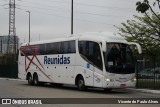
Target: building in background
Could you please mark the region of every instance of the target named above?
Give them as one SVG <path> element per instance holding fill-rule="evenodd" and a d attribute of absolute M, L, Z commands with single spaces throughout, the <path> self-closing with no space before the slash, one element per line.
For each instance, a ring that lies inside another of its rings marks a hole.
<path fill-rule="evenodd" d="M 9 36 L 5 35 L 4 36 L 0 36 L 0 54 L 6 54 L 7 52 L 8 51 L 10 53 L 14 53 L 14 36 L 10 36 L 9 47 L 8 46 L 8 42 Z M 16 54 L 19 46 L 19 40 L 18 36 L 15 37 L 16 43 L 15 41 L 16 47 Z M 9 50 L 7 50 L 7 46 L 9 49 Z"/>

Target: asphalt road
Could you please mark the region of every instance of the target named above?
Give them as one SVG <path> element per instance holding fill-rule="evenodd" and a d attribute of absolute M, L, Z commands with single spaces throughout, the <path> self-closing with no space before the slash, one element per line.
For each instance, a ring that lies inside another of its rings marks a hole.
<path fill-rule="evenodd" d="M 86 91 L 80 91 L 75 87 L 66 85 L 62 87 L 55 87 L 45 84 L 47 85 L 39 86 L 31 86 L 27 84 L 27 81 L 11 80 L 0 79 L 0 98 L 160 98 L 160 95 L 146 93 L 142 93 L 137 91 L 125 89 L 116 89 L 109 93 L 104 92 L 102 89 L 89 89 Z M 100 107 L 116 107 L 114 106 L 121 107 L 129 107 L 127 106 L 134 107 L 159 107 L 160 105 L 158 104 L 48 104 L 44 105 L 0 105 L 0 107 L 76 107 Z"/>

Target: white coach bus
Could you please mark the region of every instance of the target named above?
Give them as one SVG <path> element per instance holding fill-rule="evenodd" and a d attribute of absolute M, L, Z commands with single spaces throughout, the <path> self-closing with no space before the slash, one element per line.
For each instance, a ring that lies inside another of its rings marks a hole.
<path fill-rule="evenodd" d="M 135 68 L 133 54 L 131 50 L 129 45 L 133 45 L 137 46 L 138 52 L 141 53 L 141 48 L 139 44 L 135 43 L 129 43 L 123 38 L 119 36 L 115 35 L 108 35 L 104 33 L 85 33 L 83 34 L 73 35 L 70 37 L 56 39 L 52 40 L 42 41 L 27 43 L 22 44 L 20 48 L 19 59 L 18 63 L 19 65 L 19 71 L 18 75 L 20 79 L 24 79 L 28 80 L 28 84 L 37 85 L 42 82 L 46 83 L 61 84 L 67 84 L 76 85 L 79 90 L 83 90 L 87 87 L 98 87 L 103 88 L 107 91 L 113 88 L 119 88 L 134 87 L 136 82 L 135 75 Z"/>

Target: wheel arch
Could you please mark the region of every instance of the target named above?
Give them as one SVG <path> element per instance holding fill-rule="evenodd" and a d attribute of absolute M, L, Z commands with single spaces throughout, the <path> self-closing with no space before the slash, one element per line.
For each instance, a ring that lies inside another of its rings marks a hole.
<path fill-rule="evenodd" d="M 75 85 L 79 84 L 78 83 L 79 78 L 83 78 L 84 79 L 83 75 L 81 74 L 77 74 L 76 78 L 75 79 Z"/>
<path fill-rule="evenodd" d="M 35 72 L 33 73 L 33 77 L 37 76 L 38 78 L 38 74 L 39 73 Z"/>

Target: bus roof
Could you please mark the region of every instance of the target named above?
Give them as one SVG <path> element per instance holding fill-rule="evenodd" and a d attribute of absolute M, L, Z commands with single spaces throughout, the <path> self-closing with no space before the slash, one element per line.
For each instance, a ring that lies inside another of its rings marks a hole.
<path fill-rule="evenodd" d="M 104 41 L 109 42 L 114 42 L 127 43 L 127 41 L 122 37 L 118 35 L 112 34 L 114 33 L 102 32 L 90 32 L 92 33 L 88 32 L 90 33 L 85 33 L 79 34 L 79 40 L 88 40 L 100 42 Z"/>
<path fill-rule="evenodd" d="M 88 32 L 86 33 L 74 34 L 70 36 L 64 38 L 60 38 L 49 40 L 38 41 L 34 42 L 30 42 L 29 44 L 31 45 L 42 44 L 46 43 L 59 42 L 64 41 L 75 40 L 79 39 L 77 40 L 86 40 L 100 42 L 104 41 L 109 42 L 114 42 L 127 43 L 127 41 L 122 37 L 118 35 L 112 34 L 114 33 L 100 32 Z M 20 46 L 25 46 L 29 43 L 24 43 Z"/>

